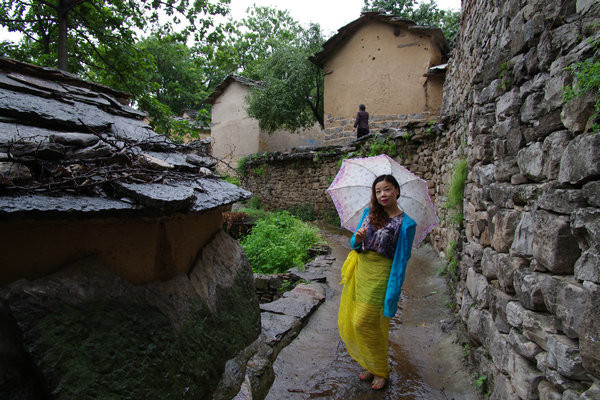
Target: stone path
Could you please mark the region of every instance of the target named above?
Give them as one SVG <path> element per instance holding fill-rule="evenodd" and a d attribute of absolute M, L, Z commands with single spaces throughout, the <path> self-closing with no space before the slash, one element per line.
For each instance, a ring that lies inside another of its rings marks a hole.
<path fill-rule="evenodd" d="M 339 283 L 341 266 L 348 252 L 347 237 L 338 233 L 325 232 L 332 249 L 332 255 L 336 260 L 323 270 L 327 280 L 325 288 L 325 300 L 309 319 L 306 325 L 292 342 L 281 350 L 273 365 L 275 379 L 266 397 L 269 400 L 320 398 L 335 399 L 477 399 L 481 397 L 474 388 L 474 378 L 467 373 L 462 362 L 464 348 L 455 342 L 457 335 L 450 313 L 445 306 L 446 300 L 444 280 L 436 275 L 441 265 L 435 252 L 428 246 L 424 246 L 413 254 L 409 267 L 399 314 L 392 320 L 390 332 L 390 353 L 392 368 L 390 383 L 385 390 L 378 392 L 372 391 L 368 385 L 359 381 L 357 377 L 361 369 L 348 355 L 337 331 L 337 312 L 341 290 Z M 263 306 L 264 311 L 274 309 L 273 304 Z"/>

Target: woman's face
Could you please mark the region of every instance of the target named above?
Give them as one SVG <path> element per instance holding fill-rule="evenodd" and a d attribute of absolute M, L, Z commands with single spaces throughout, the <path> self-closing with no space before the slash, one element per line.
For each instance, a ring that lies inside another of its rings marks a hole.
<path fill-rule="evenodd" d="M 384 208 L 389 206 L 394 203 L 397 199 L 399 195 L 399 190 L 395 188 L 393 184 L 384 180 L 377 183 L 375 187 L 375 192 L 378 203 L 384 207 Z"/>

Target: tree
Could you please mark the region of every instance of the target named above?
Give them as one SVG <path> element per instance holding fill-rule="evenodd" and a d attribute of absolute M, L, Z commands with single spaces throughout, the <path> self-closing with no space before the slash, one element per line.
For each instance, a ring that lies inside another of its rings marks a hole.
<path fill-rule="evenodd" d="M 174 127 L 173 113 L 179 114 L 183 109 L 200 107 L 200 101 L 206 94 L 205 80 L 202 76 L 202 66 L 198 66 L 195 55 L 185 44 L 191 36 L 206 43 L 217 40 L 219 29 L 209 32 L 213 24 L 213 15 L 226 14 L 228 0 L 201 1 L 177 0 L 100 1 L 96 0 L 4 0 L 0 12 L 0 23 L 12 31 L 22 32 L 23 37 L 18 47 L 6 42 L 0 44 L 0 54 L 46 66 L 56 66 L 92 80 L 132 94 L 134 102 L 151 116 L 151 124 L 160 133 L 181 135 L 191 131 L 184 126 Z M 188 26 L 175 35 L 173 25 L 185 20 Z M 147 38 L 139 42 L 139 36 L 144 31 L 153 33 Z"/>
<path fill-rule="evenodd" d="M 363 12 L 372 11 L 382 11 L 403 18 L 409 19 L 419 25 L 438 27 L 442 30 L 451 47 L 452 46 L 460 25 L 460 21 L 461 15 L 460 11 L 440 10 L 434 0 L 423 1 L 417 5 L 417 1 L 413 0 L 364 0 Z"/>
<path fill-rule="evenodd" d="M 20 47 L 21 51 L 25 50 L 34 62 L 47 66 L 53 66 L 75 73 L 83 73 L 92 61 L 90 57 L 94 56 L 104 62 L 99 51 L 100 46 L 110 50 L 131 51 L 139 32 L 159 23 L 161 13 L 166 15 L 171 19 L 160 28 L 164 31 L 169 31 L 173 25 L 185 19 L 188 24 L 183 33 L 185 37 L 192 34 L 199 38 L 203 37 L 213 24 L 212 16 L 219 14 L 226 14 L 228 10 L 225 4 L 230 0 L 219 0 L 215 4 L 204 1 L 174 0 L 142 0 L 132 1 L 122 0 L 106 2 L 95 0 L 3 0 L 0 15 L 0 23 L 10 31 L 23 33 L 24 37 Z"/>
<path fill-rule="evenodd" d="M 292 131 L 303 128 L 309 128 L 317 121 L 323 128 L 323 78 L 321 69 L 309 61 L 308 57 L 320 49 L 323 39 L 319 25 L 313 24 L 299 36 L 297 42 L 275 48 L 270 57 L 260 64 L 256 71 L 264 86 L 254 89 L 248 99 L 248 114 L 258 120 L 261 129 L 271 133 L 279 129 L 284 129 Z"/>
<path fill-rule="evenodd" d="M 304 30 L 299 23 L 290 16 L 288 11 L 255 5 L 247 10 L 247 16 L 238 22 L 231 19 L 220 27 L 218 41 L 199 44 L 196 48 L 196 52 L 205 56 L 207 61 L 212 65 L 214 70 L 220 71 L 219 78 L 214 84 L 218 84 L 230 73 L 234 72 L 255 80 L 261 79 L 261 64 L 270 57 L 281 46 L 299 45 Z"/>

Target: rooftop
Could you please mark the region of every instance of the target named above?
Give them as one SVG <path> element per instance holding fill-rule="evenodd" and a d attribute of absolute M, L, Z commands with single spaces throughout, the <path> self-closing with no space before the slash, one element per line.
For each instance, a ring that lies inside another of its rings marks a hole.
<path fill-rule="evenodd" d="M 128 106 L 129 95 L 104 86 L 82 80 L 75 76 L 55 69 L 45 68 L 0 57 L 0 160 L 0 219 L 25 218 L 62 218 L 88 216 L 145 215 L 166 215 L 172 213 L 198 213 L 250 197 L 250 193 L 215 176 L 212 169 L 216 161 L 209 156 L 209 141 L 198 141 L 187 144 L 180 144 L 154 132 L 144 120 L 145 114 Z"/>
<path fill-rule="evenodd" d="M 365 12 L 357 19 L 340 28 L 337 33 L 321 45 L 323 49 L 308 59 L 319 67 L 323 68 L 325 61 L 347 40 L 358 31 L 358 29 L 370 22 L 381 22 L 399 27 L 408 29 L 416 34 L 423 34 L 431 36 L 433 43 L 439 47 L 443 55 L 446 57 L 450 49 L 441 29 L 433 27 L 423 26 L 416 25 L 412 20 L 397 17 L 389 14 L 376 12 Z"/>

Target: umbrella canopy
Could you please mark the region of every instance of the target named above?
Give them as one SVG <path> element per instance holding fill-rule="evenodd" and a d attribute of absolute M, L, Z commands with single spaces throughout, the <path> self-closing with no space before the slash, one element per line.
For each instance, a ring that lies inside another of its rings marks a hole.
<path fill-rule="evenodd" d="M 342 227 L 354 232 L 365 208 L 370 205 L 372 184 L 376 177 L 385 174 L 394 175 L 400 186 L 400 196 L 398 200 L 399 207 L 417 223 L 416 232 L 413 247 L 417 248 L 430 231 L 440 223 L 430 198 L 426 181 L 417 176 L 385 154 L 378 156 L 343 160 L 342 165 L 334 180 L 327 190 L 333 201 L 340 217 Z"/>

